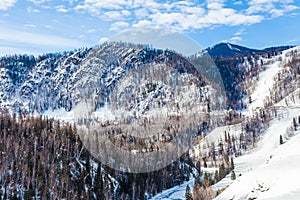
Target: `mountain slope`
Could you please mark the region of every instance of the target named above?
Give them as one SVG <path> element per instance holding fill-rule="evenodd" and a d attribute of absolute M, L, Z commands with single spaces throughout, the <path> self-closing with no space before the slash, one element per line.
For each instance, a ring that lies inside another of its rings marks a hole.
<path fill-rule="evenodd" d="M 206 50 L 209 55 L 214 58 L 219 57 L 225 57 L 240 56 L 244 56 L 258 54 L 263 54 L 273 52 L 278 52 L 294 47 L 292 46 L 287 46 L 273 47 L 262 49 L 263 50 L 253 49 L 249 48 L 233 44 L 229 43 L 220 43 L 210 48 L 207 48 Z"/>
<path fill-rule="evenodd" d="M 300 188 L 300 181 L 296 175 L 299 165 L 299 145 L 300 139 L 299 135 L 300 127 L 300 122 L 297 121 L 300 116 L 300 99 L 299 80 L 300 72 L 299 51 L 300 47 L 296 47 L 269 58 L 261 58 L 262 65 L 258 75 L 248 80 L 252 89 L 245 101 L 248 108 L 239 113 L 244 115 L 243 121 L 234 125 L 219 127 L 208 133 L 206 137 L 201 139 L 191 152 L 191 157 L 196 157 L 196 159 L 207 158 L 212 153 L 211 149 L 214 149 L 218 156 L 221 144 L 226 147 L 227 143 L 223 144 L 227 134 L 233 139 L 231 145 L 242 146 L 246 143 L 236 142 L 243 137 L 248 137 L 249 146 L 243 148 L 236 154 L 230 154 L 234 159 L 234 170 L 237 177 L 235 181 L 231 181 L 231 173 L 217 183 L 214 184 L 210 187 L 215 191 L 220 191 L 225 190 L 215 199 L 298 199 Z M 185 199 L 185 194 L 186 186 L 194 187 L 195 179 L 168 190 L 156 196 L 159 199 Z M 212 173 L 214 177 L 214 173 L 220 169 L 208 166 L 208 168 L 202 168 L 203 173 Z M 252 142 L 252 134 L 257 135 L 258 143 Z M 280 146 L 280 134 L 284 139 L 284 144 Z M 297 124 L 297 131 L 294 131 L 293 119 Z M 271 117 L 269 119 L 264 117 L 265 113 L 269 113 Z M 249 129 L 255 130 L 249 132 L 251 137 L 247 136 Z M 250 95 L 252 98 L 252 102 L 247 101 Z M 261 121 L 270 121 L 269 124 Z M 255 122 L 253 124 L 249 123 L 251 121 Z M 213 195 L 207 198 L 213 198 Z M 269 110 L 273 110 L 270 114 Z M 292 182 L 292 186 L 288 183 Z M 200 197 L 194 196 L 196 199 Z"/>

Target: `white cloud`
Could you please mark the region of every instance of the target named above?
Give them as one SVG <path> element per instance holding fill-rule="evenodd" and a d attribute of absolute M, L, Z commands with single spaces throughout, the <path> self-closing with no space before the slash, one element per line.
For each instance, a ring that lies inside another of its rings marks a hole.
<path fill-rule="evenodd" d="M 129 27 L 129 23 L 125 22 L 116 22 L 112 24 L 110 28 L 110 30 L 120 31 L 121 30 L 125 28 Z"/>
<path fill-rule="evenodd" d="M 94 29 L 90 29 L 86 32 L 89 33 L 96 33 L 96 30 Z"/>
<path fill-rule="evenodd" d="M 229 41 L 231 43 L 236 43 L 240 41 L 242 41 L 242 37 L 236 36 L 232 37 Z"/>
<path fill-rule="evenodd" d="M 57 6 L 55 8 L 57 12 L 66 13 L 70 11 L 65 7 L 66 6 L 61 5 Z"/>
<path fill-rule="evenodd" d="M 15 4 L 17 0 L 1 0 L 0 3 L 0 10 L 6 10 L 11 7 L 15 5 L 13 4 Z"/>
<path fill-rule="evenodd" d="M 240 0 L 238 1 L 233 2 L 234 5 L 243 5 L 243 1 Z"/>
<path fill-rule="evenodd" d="M 166 0 L 162 1 L 154 0 L 84 0 L 81 4 L 77 5 L 75 9 L 89 12 L 93 15 L 96 15 L 105 20 L 112 21 L 111 30 L 118 30 L 125 27 L 142 28 L 148 27 L 155 28 L 170 28 L 174 30 L 181 31 L 200 29 L 222 25 L 229 26 L 249 25 L 262 22 L 270 17 L 277 17 L 285 14 L 297 9 L 297 6 L 293 5 L 293 0 L 250 0 L 248 4 L 244 3 L 249 7 L 241 10 L 234 8 L 228 8 L 226 4 L 227 0 L 206 0 L 205 3 L 198 2 L 191 0 L 186 0 L 171 2 Z M 243 1 L 237 0 L 232 4 L 237 5 L 242 5 Z"/>
<path fill-rule="evenodd" d="M 15 30 L 3 27 L 0 27 L 0 40 L 6 41 L 7 43 L 12 44 L 21 44 L 25 46 L 39 46 L 39 47 L 43 46 L 47 47 L 68 48 L 73 48 L 77 47 L 84 46 L 83 43 L 80 42 L 72 39 L 66 38 L 60 36 L 54 35 L 41 34 L 28 32 Z"/>
<path fill-rule="evenodd" d="M 53 29 L 54 27 L 50 25 L 45 25 L 44 27 L 48 29 Z"/>
<path fill-rule="evenodd" d="M 279 17 L 284 15 L 288 13 L 297 9 L 298 9 L 298 7 L 294 5 L 293 6 L 294 0 L 252 0 L 248 2 L 249 6 L 247 10 L 247 13 L 251 14 L 256 13 L 262 13 L 271 15 L 272 18 Z"/>
<path fill-rule="evenodd" d="M 24 27 L 35 28 L 36 28 L 36 25 L 32 24 L 24 24 Z"/>
<path fill-rule="evenodd" d="M 36 9 L 33 9 L 30 5 L 27 9 L 27 12 L 30 13 L 40 13 L 40 10 Z"/>
<path fill-rule="evenodd" d="M 121 12 L 117 11 L 109 11 L 104 13 L 103 12 L 102 18 L 106 19 L 107 20 L 121 20 L 122 17 L 123 19 L 123 16 Z"/>
<path fill-rule="evenodd" d="M 95 14 L 99 14 L 101 9 L 122 9 L 122 7 L 127 5 L 130 3 L 126 0 L 85 0 L 83 4 L 76 6 L 75 10 L 87 10 L 92 13 Z"/>
<path fill-rule="evenodd" d="M 46 1 L 50 1 L 48 0 L 28 0 L 28 1 L 33 3 L 37 5 L 39 5 L 45 3 Z"/>
<path fill-rule="evenodd" d="M 239 36 L 245 33 L 245 29 L 243 28 L 241 29 L 235 33 L 235 36 Z"/>

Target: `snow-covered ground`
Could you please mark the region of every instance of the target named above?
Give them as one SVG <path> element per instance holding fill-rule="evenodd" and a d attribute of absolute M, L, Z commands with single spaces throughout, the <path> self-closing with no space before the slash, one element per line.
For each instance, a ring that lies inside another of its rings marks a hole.
<path fill-rule="evenodd" d="M 290 109 L 287 118 L 280 120 L 274 120 L 261 141 L 259 141 L 256 149 L 253 153 L 240 157 L 235 160 L 235 168 L 237 179 L 219 196 L 215 199 L 247 199 L 251 198 L 266 199 L 299 199 L 300 191 L 300 180 L 298 174 L 300 167 L 300 134 L 298 134 L 287 141 L 282 145 L 279 144 L 279 136 L 285 134 L 286 130 L 291 124 L 293 117 L 300 115 L 300 109 Z M 223 183 L 230 177 L 227 177 L 213 187 L 222 187 L 227 186 Z"/>
<path fill-rule="evenodd" d="M 185 195 L 186 187 L 188 184 L 190 188 L 193 188 L 194 184 L 194 179 L 191 179 L 191 180 L 184 183 L 178 186 L 176 186 L 170 189 L 166 190 L 159 194 L 153 197 L 151 200 L 178 200 L 185 199 Z"/>

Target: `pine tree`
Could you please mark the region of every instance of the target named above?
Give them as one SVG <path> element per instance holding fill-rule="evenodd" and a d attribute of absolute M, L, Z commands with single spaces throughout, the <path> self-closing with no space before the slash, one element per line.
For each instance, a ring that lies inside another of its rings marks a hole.
<path fill-rule="evenodd" d="M 200 161 L 198 161 L 197 160 L 196 167 L 198 174 L 201 174 L 201 166 Z"/>
<path fill-rule="evenodd" d="M 222 163 L 219 168 L 219 178 L 220 180 L 224 178 L 226 175 L 224 164 Z"/>
<path fill-rule="evenodd" d="M 106 199 L 105 198 L 104 194 L 103 193 L 103 183 L 102 176 L 101 165 L 99 162 L 98 165 L 97 171 L 95 177 L 96 175 L 95 182 L 95 190 L 97 191 L 95 191 L 97 198 L 97 199 L 102 200 Z"/>
<path fill-rule="evenodd" d="M 235 168 L 234 164 L 233 157 L 231 157 L 231 169 L 233 170 Z"/>
<path fill-rule="evenodd" d="M 281 134 L 280 136 L 280 145 L 284 144 L 283 143 L 283 138 Z"/>
<path fill-rule="evenodd" d="M 231 172 L 231 180 L 235 180 L 236 178 L 236 176 L 234 170 Z"/>
<path fill-rule="evenodd" d="M 204 158 L 204 168 L 207 168 L 206 158 L 205 160 Z"/>
<path fill-rule="evenodd" d="M 294 130 L 297 131 L 297 125 L 296 118 L 293 118 L 293 122 Z"/>
<path fill-rule="evenodd" d="M 189 186 L 188 184 L 186 187 L 186 191 L 185 196 L 186 200 L 193 200 L 193 199 L 190 187 Z"/>

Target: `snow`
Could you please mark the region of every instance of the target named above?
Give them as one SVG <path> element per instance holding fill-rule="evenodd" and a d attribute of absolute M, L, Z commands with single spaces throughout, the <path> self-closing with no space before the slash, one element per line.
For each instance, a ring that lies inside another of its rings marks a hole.
<path fill-rule="evenodd" d="M 67 122 L 74 122 L 74 113 L 72 112 L 67 112 L 64 108 L 61 108 L 56 110 L 51 111 L 53 110 L 48 110 L 43 113 L 43 116 L 47 116 L 48 118 L 52 118 Z"/>
<path fill-rule="evenodd" d="M 235 50 L 241 52 L 241 50 L 237 48 L 233 47 L 232 46 L 230 43 L 227 43 L 227 45 L 231 50 Z"/>
<path fill-rule="evenodd" d="M 248 109 L 243 113 L 247 116 L 251 116 L 257 109 L 264 107 L 264 102 L 265 98 L 269 95 L 269 90 L 273 88 L 274 82 L 273 78 L 283 69 L 283 65 L 287 63 L 291 59 L 290 55 L 292 51 L 297 50 L 299 53 L 300 49 L 300 46 L 284 51 L 283 51 L 281 55 L 275 56 L 269 59 L 263 59 L 263 63 L 272 63 L 270 64 L 264 65 L 266 69 L 259 74 L 259 81 L 256 83 L 254 92 L 250 95 L 252 100 L 252 104 L 248 104 Z M 246 99 L 245 102 L 248 102 L 248 99 Z"/>
<path fill-rule="evenodd" d="M 242 133 L 241 128 L 241 124 L 236 124 L 234 125 L 224 126 L 216 128 L 207 135 L 204 139 L 200 141 L 201 142 L 193 147 L 193 151 L 189 151 L 192 156 L 201 156 L 201 154 L 204 155 L 209 151 L 209 147 L 213 141 L 216 145 L 218 141 L 223 140 L 224 140 L 224 135 L 225 131 L 231 135 L 231 136 L 235 136 L 237 137 Z M 217 144 L 216 147 L 217 149 Z M 194 150 L 194 154 L 193 152 Z"/>
<path fill-rule="evenodd" d="M 278 61 L 266 66 L 266 70 L 261 73 L 260 74 L 260 78 L 256 86 L 256 90 L 251 94 L 252 102 L 253 103 L 249 104 L 248 108 L 251 114 L 254 113 L 250 111 L 252 111 L 258 109 L 256 108 L 260 108 L 264 107 L 264 100 L 269 93 L 269 88 L 270 90 L 273 86 L 274 80 L 273 82 L 273 77 L 280 71 L 281 67 L 280 67 L 281 62 Z"/>
<path fill-rule="evenodd" d="M 258 147 L 253 153 L 240 157 L 235 160 L 235 163 L 237 179 L 219 196 L 215 199 L 247 199 L 251 197 L 261 199 L 281 199 L 288 194 L 290 199 L 297 199 L 297 194 L 300 194 L 300 180 L 297 175 L 299 171 L 300 163 L 300 134 L 293 137 L 282 145 L 279 145 L 279 135 L 283 135 L 287 129 L 291 124 L 293 117 L 299 115 L 300 109 L 294 109 L 289 111 L 289 116 L 282 120 L 274 120 L 262 140 L 258 143 Z M 221 185 L 222 181 L 217 184 Z M 242 176 L 238 177 L 240 173 Z"/>
<path fill-rule="evenodd" d="M 159 194 L 153 197 L 151 200 L 172 200 L 185 199 L 185 193 L 187 184 L 188 186 L 189 184 L 190 188 L 193 188 L 194 184 L 194 179 L 191 179 L 191 180 L 184 183 L 178 186 L 176 186 L 170 189 L 166 190 Z"/>

